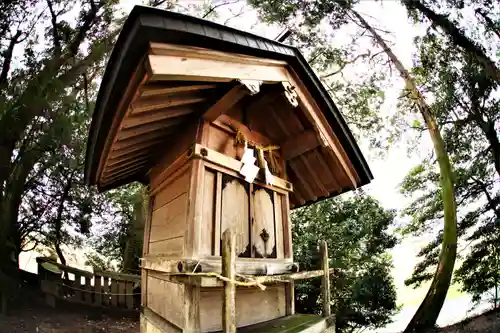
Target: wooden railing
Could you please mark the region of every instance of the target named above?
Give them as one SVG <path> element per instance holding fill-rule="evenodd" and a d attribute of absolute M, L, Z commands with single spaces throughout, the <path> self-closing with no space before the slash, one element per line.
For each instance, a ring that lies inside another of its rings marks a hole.
<path fill-rule="evenodd" d="M 71 302 L 84 304 L 93 306 L 118 308 L 127 309 L 132 309 L 140 307 L 140 275 L 123 274 L 106 271 L 95 270 L 91 272 L 60 264 L 53 261 L 47 258 L 37 257 L 38 268 L 38 272 L 41 282 L 41 289 L 45 293 L 47 304 L 55 308 L 56 299 L 61 299 Z"/>

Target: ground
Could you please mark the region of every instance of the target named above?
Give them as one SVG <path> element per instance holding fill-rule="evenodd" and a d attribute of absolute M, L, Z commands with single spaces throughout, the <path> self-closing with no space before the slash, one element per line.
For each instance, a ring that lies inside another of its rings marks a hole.
<path fill-rule="evenodd" d="M 42 297 L 36 293 L 23 294 L 22 300 L 11 307 L 5 316 L 0 315 L 0 332 L 4 333 L 140 333 L 138 313 L 129 312 L 121 314 L 120 312 L 108 313 L 101 310 L 78 305 L 64 304 L 60 304 L 54 309 L 46 306 Z"/>
<path fill-rule="evenodd" d="M 58 304 L 54 310 L 45 304 L 42 294 L 33 291 L 19 293 L 15 304 L 9 308 L 7 315 L 0 315 L 0 333 L 127 333 L 140 333 L 138 311 L 130 312 L 111 312 L 82 305 L 74 305 L 66 303 Z M 500 333 L 500 309 L 468 319 L 460 323 L 443 328 L 436 332 L 443 333 Z"/>
<path fill-rule="evenodd" d="M 500 308 L 496 311 L 491 311 L 478 316 L 473 317 L 463 321 L 457 324 L 446 327 L 440 330 L 440 332 L 445 333 L 496 333 L 500 332 Z"/>

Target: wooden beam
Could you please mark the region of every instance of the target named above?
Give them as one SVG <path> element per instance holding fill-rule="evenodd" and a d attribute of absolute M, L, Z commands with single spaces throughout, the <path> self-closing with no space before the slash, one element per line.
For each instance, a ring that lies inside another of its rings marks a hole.
<path fill-rule="evenodd" d="M 320 247 L 321 261 L 323 273 L 322 282 L 322 299 L 323 311 L 322 315 L 325 317 L 329 317 L 331 315 L 330 300 L 330 281 L 329 266 L 328 249 L 326 241 L 322 240 L 320 243 Z"/>
<path fill-rule="evenodd" d="M 260 276 L 252 276 L 250 281 L 245 282 L 254 282 L 256 287 L 259 284 L 276 284 L 289 283 L 298 280 L 302 280 L 326 276 L 325 275 L 325 271 L 321 269 L 322 270 L 306 271 L 288 274 Z M 219 287 L 223 286 L 223 282 L 216 277 L 205 275 L 208 273 L 179 273 L 175 274 L 161 273 L 156 275 L 158 275 L 165 279 L 181 283 L 200 286 L 201 287 Z M 327 273 L 328 275 L 337 274 L 338 270 L 330 267 Z"/>
<path fill-rule="evenodd" d="M 160 192 L 167 184 L 169 183 L 165 181 L 175 176 L 180 170 L 184 170 L 183 165 L 184 167 L 191 157 L 189 152 L 187 151 L 183 153 L 170 164 L 166 167 L 158 174 L 155 176 L 153 176 L 150 171 L 148 174 L 150 178 L 151 186 L 151 191 L 150 195 L 152 196 Z"/>
<path fill-rule="evenodd" d="M 309 163 L 308 158 L 303 155 L 305 153 L 319 146 L 320 143 L 317 136 L 317 133 L 311 130 L 303 132 L 304 133 L 298 136 L 293 136 L 290 134 L 290 130 L 279 116 L 277 116 L 275 112 L 272 112 L 275 121 L 281 129 L 288 137 L 292 136 L 292 138 L 288 139 L 289 143 L 285 142 L 282 146 L 282 154 L 288 153 L 292 156 L 296 153 L 295 157 L 299 156 L 302 163 L 303 163 L 308 174 L 313 180 L 319 190 L 319 195 L 324 197 L 329 195 L 329 193 L 325 188 L 323 182 L 318 175 L 315 168 Z M 309 200 L 317 200 L 317 194 L 313 192 L 311 187 L 302 176 L 300 169 L 296 170 L 298 166 L 293 166 L 293 164 L 298 162 L 289 162 L 289 163 L 297 177 L 303 182 L 303 186 L 306 192 L 311 191 L 312 194 Z M 292 116 L 290 121 L 294 123 L 293 129 L 303 131 L 304 129 L 300 121 L 296 116 Z M 300 139 L 297 142 L 296 139 Z M 288 158 L 289 161 L 292 158 Z"/>
<path fill-rule="evenodd" d="M 123 163 L 135 158 L 144 156 L 145 155 L 149 155 L 151 152 L 147 150 L 135 150 L 137 151 L 130 152 L 117 157 L 112 157 L 108 159 L 108 162 L 107 167 L 111 167 L 122 164 Z"/>
<path fill-rule="evenodd" d="M 142 87 L 140 97 L 145 97 L 161 95 L 165 95 L 175 93 L 193 91 L 198 91 L 202 90 L 213 89 L 218 86 L 215 84 L 193 84 L 179 85 L 178 83 L 174 84 L 167 84 L 153 83 L 151 84 L 147 84 Z"/>
<path fill-rule="evenodd" d="M 179 124 L 185 120 L 185 118 L 179 118 L 169 119 L 165 121 L 139 125 L 135 127 L 131 128 L 122 129 L 117 135 L 118 140 L 123 140 L 132 138 L 139 135 L 157 131 L 163 131 L 171 127 Z"/>
<path fill-rule="evenodd" d="M 117 107 L 115 116 L 113 119 L 112 124 L 109 130 L 99 162 L 96 174 L 96 179 L 101 179 L 101 174 L 107 162 L 109 152 L 112 150 L 113 145 L 116 140 L 116 134 L 119 130 L 121 122 L 128 110 L 129 103 L 133 102 L 139 95 L 138 89 L 149 79 L 143 63 L 144 59 L 142 59 L 139 64 L 128 83 L 127 87 L 123 93 L 123 95 Z"/>
<path fill-rule="evenodd" d="M 223 333 L 236 333 L 236 304 L 235 300 L 236 294 L 236 287 L 234 283 L 224 281 L 223 315 L 222 323 Z M 236 256 L 235 249 L 235 233 L 229 228 L 223 232 L 222 237 L 222 275 L 231 280 L 235 280 L 236 276 L 235 275 L 236 270 L 235 267 Z"/>
<path fill-rule="evenodd" d="M 141 113 L 136 115 L 133 114 L 123 121 L 123 128 L 125 129 L 137 126 L 144 124 L 156 122 L 172 118 L 175 118 L 188 115 L 194 112 L 194 108 L 184 107 L 180 107 L 176 108 L 169 108 L 161 109 L 150 112 Z"/>
<path fill-rule="evenodd" d="M 215 121 L 218 117 L 228 112 L 240 99 L 249 94 L 249 90 L 245 86 L 238 84 L 230 89 L 229 91 L 212 106 L 203 114 L 203 118 L 208 121 L 211 122 Z"/>
<path fill-rule="evenodd" d="M 223 154 L 211 149 L 198 144 L 196 144 L 194 151 L 194 156 L 205 160 L 233 171 L 239 172 L 242 166 L 242 162 L 235 159 L 229 156 Z M 292 184 L 284 179 L 275 176 L 273 186 L 264 186 L 267 187 L 274 188 L 278 188 L 284 190 L 288 192 L 293 190 Z M 257 182 L 257 184 L 262 185 L 261 183 Z"/>
<path fill-rule="evenodd" d="M 153 135 L 145 135 L 137 137 L 130 139 L 131 143 L 129 140 L 118 142 L 116 143 L 114 148 L 109 155 L 113 159 L 130 154 L 143 150 L 148 149 L 164 141 L 166 137 L 164 133 L 159 133 L 156 132 L 152 133 L 147 133 Z"/>
<path fill-rule="evenodd" d="M 285 136 L 289 137 L 290 135 L 289 129 L 287 127 L 284 123 L 282 119 L 276 114 L 277 113 L 273 111 L 268 115 L 273 119 L 273 123 L 275 123 L 280 129 Z M 297 186 L 295 186 L 294 189 L 293 194 L 301 205 L 305 203 L 306 200 L 302 197 L 304 193 L 300 193 L 300 192 Z M 301 182 L 305 182 L 305 181 L 298 170 L 296 170 L 296 167 L 289 164 L 292 170 L 297 176 L 299 181 Z M 308 186 L 308 184 L 306 184 L 301 187 L 305 186 L 305 190 L 308 191 L 310 195 L 314 196 L 314 192 L 313 194 L 312 191 Z M 307 195 L 307 193 L 304 194 Z"/>
<path fill-rule="evenodd" d="M 103 173 L 103 177 L 105 178 L 112 175 L 119 173 L 127 172 L 127 171 L 135 169 L 143 166 L 149 162 L 147 158 L 137 161 L 130 161 L 129 163 L 113 168 L 106 168 Z"/>
<path fill-rule="evenodd" d="M 309 119 L 315 128 L 321 141 L 323 146 L 328 146 L 339 161 L 350 182 L 351 187 L 356 189 L 358 182 L 358 177 L 354 169 L 349 166 L 348 157 L 332 129 L 329 125 L 321 110 L 307 89 L 300 80 L 297 74 L 292 71 L 287 73 L 289 78 L 286 81 L 290 82 L 294 87 L 299 99 L 299 105 L 308 119 Z"/>
<path fill-rule="evenodd" d="M 217 51 L 215 50 L 191 46 L 150 42 L 150 54 L 161 55 L 187 57 L 191 57 L 207 59 L 219 60 L 231 62 L 236 62 L 246 64 L 255 64 L 273 66 L 286 66 L 288 62 L 277 60 L 251 56 L 240 54 Z"/>
<path fill-rule="evenodd" d="M 278 82 L 287 81 L 287 72 L 284 66 L 280 65 L 244 64 L 240 62 L 230 62 L 223 60 L 205 59 L 182 56 L 148 55 L 146 62 L 146 67 L 151 81 L 162 80 L 198 81 L 229 82 L 236 79 L 259 80 L 265 82 Z"/>
<path fill-rule="evenodd" d="M 131 176 L 138 172 L 142 169 L 144 168 L 144 164 L 143 166 L 138 166 L 125 172 L 112 175 L 108 176 L 104 178 L 102 176 L 101 181 L 102 186 L 106 186 L 115 181 Z"/>
<path fill-rule="evenodd" d="M 112 162 L 109 159 L 106 169 L 109 170 L 121 167 L 128 164 L 133 163 L 136 161 L 146 159 L 150 157 L 153 153 L 152 151 L 140 151 L 135 154 L 136 155 L 130 155 L 126 157 L 128 158 L 119 158 Z"/>
<path fill-rule="evenodd" d="M 222 172 L 216 172 L 215 195 L 215 206 L 214 231 L 212 236 L 213 250 L 213 256 L 221 256 L 221 241 L 220 243 L 221 235 L 221 222 L 222 216 L 221 218 L 222 204 Z"/>
<path fill-rule="evenodd" d="M 166 273 L 173 273 L 208 272 L 220 274 L 222 273 L 221 259 L 203 259 L 199 260 L 185 259 L 171 259 L 155 256 L 141 257 L 141 267 L 145 269 Z M 288 273 L 299 272 L 299 264 L 282 260 L 258 262 L 254 261 L 246 261 L 239 258 L 236 262 L 235 270 L 236 274 L 247 275 L 278 275 Z"/>
<path fill-rule="evenodd" d="M 282 156 L 285 160 L 290 160 L 311 150 L 314 149 L 320 145 L 320 143 L 317 137 L 317 133 L 313 130 L 308 130 L 297 136 L 293 136 L 286 141 L 280 145 Z"/>
<path fill-rule="evenodd" d="M 295 285 L 294 281 L 291 281 L 285 285 L 285 292 L 286 308 L 285 312 L 287 316 L 296 314 L 295 313 L 295 295 L 294 291 Z"/>
<path fill-rule="evenodd" d="M 296 178 L 299 182 L 299 184 L 295 184 L 296 191 L 298 187 L 302 187 L 303 188 L 308 201 L 310 200 L 315 201 L 317 200 L 317 197 L 306 179 L 304 173 L 306 173 L 297 166 L 298 161 L 289 161 L 288 164 L 292 170 L 295 175 Z"/>
<path fill-rule="evenodd" d="M 272 144 L 272 141 L 268 138 L 260 133 L 259 132 L 250 130 L 248 127 L 239 121 L 232 118 L 227 115 L 223 114 L 217 118 L 217 119 L 213 124 L 220 127 L 225 126 L 229 127 L 231 133 L 236 133 L 235 129 L 240 131 L 249 141 L 255 144 L 263 146 L 270 145 Z"/>
<path fill-rule="evenodd" d="M 324 177 L 318 175 L 317 168 L 317 166 L 313 167 L 308 157 L 307 157 L 303 155 L 301 157 L 302 162 L 307 170 L 308 170 L 316 185 L 319 190 L 319 196 L 324 197 L 328 196 L 330 192 L 327 190 L 322 179 Z"/>
<path fill-rule="evenodd" d="M 188 95 L 186 94 L 178 94 L 170 96 L 155 96 L 144 98 L 140 98 L 135 102 L 131 104 L 131 115 L 136 115 L 145 112 L 149 111 L 169 108 L 175 106 L 179 106 L 193 104 L 201 102 L 206 101 L 207 97 L 199 93 L 193 93 Z"/>

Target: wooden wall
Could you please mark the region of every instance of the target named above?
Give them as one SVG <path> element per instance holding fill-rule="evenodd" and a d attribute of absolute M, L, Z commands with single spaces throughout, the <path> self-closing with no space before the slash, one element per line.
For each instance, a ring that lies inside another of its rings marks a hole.
<path fill-rule="evenodd" d="M 278 318 L 286 315 L 285 302 L 285 288 L 283 284 L 276 286 L 270 286 L 264 291 L 254 288 L 244 288 L 236 290 L 236 315 L 237 327 L 245 326 Z M 202 332 L 210 332 L 222 330 L 222 301 L 223 293 L 222 289 L 215 288 L 209 289 L 202 289 L 200 299 L 200 323 Z"/>
<path fill-rule="evenodd" d="M 186 151 L 171 162 L 154 168 L 151 172 L 152 202 L 150 209 L 150 221 L 146 230 L 144 255 L 171 258 L 199 258 L 220 256 L 221 234 L 231 226 L 237 233 L 237 252 L 239 257 L 253 258 L 257 261 L 262 258 L 292 261 L 291 251 L 286 248 L 291 247 L 286 190 L 274 191 L 268 186 L 247 183 L 238 177 L 238 173 L 207 159 L 193 156 L 186 144 Z M 181 331 L 206 332 L 222 330 L 222 292 L 221 288 L 201 288 L 174 282 L 158 272 L 144 269 L 142 274 L 144 317 L 141 323 L 144 332 L 176 332 Z M 285 316 L 288 302 L 286 284 L 270 286 L 264 291 L 254 288 L 239 288 L 236 293 L 237 323 L 240 327 Z M 240 159 L 243 148 L 234 146 L 235 133 L 227 126 L 204 123 L 196 133 L 190 132 L 191 140 L 232 158 Z M 191 141 L 185 137 L 181 140 L 183 145 Z M 161 159 L 170 161 L 168 156 Z M 150 319 L 156 316 L 158 321 Z"/>
<path fill-rule="evenodd" d="M 180 328 L 184 327 L 184 291 L 185 285 L 169 281 L 160 275 L 150 272 L 148 275 L 147 285 L 148 289 L 147 300 L 147 307 L 171 323 Z"/>
<path fill-rule="evenodd" d="M 184 237 L 185 232 L 188 207 L 188 190 L 190 173 L 188 169 L 173 179 L 167 180 L 168 184 L 163 187 L 153 198 L 153 203 L 150 228 L 149 233 L 149 246 L 147 254 L 162 254 L 166 256 L 179 257 L 183 255 Z"/>

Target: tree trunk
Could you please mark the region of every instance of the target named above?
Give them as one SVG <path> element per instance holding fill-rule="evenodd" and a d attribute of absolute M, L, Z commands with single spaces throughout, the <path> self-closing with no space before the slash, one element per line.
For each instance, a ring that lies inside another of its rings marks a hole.
<path fill-rule="evenodd" d="M 130 224 L 125 245 L 123 259 L 123 272 L 135 274 L 139 271 L 139 258 L 141 257 L 143 244 L 143 235 L 147 211 L 146 208 L 148 206 L 146 197 L 143 192 L 137 194 L 136 202 L 135 202 L 133 207 L 132 220 Z"/>
<path fill-rule="evenodd" d="M 480 127 L 485 135 L 490 145 L 491 151 L 496 172 L 500 177 L 500 142 L 495 128 L 495 124 L 493 122 L 489 121 L 480 120 Z"/>
<path fill-rule="evenodd" d="M 383 49 L 397 69 L 404 80 L 410 97 L 414 102 L 422 115 L 429 130 L 438 162 L 440 171 L 440 182 L 444 211 L 444 221 L 443 242 L 438 265 L 433 280 L 426 296 L 419 308 L 404 332 L 421 332 L 426 329 L 434 326 L 445 299 L 450 283 L 456 258 L 457 236 L 456 203 L 455 198 L 452 167 L 445 146 L 435 119 L 429 106 L 420 92 L 415 82 L 412 78 L 407 70 L 377 32 L 365 21 L 363 17 L 356 12 L 352 10 L 351 11 L 357 19 L 372 35 L 374 39 Z"/>
<path fill-rule="evenodd" d="M 64 204 L 69 196 L 69 193 L 71 189 L 74 171 L 72 171 L 68 178 L 59 202 L 57 213 L 54 223 L 55 232 L 54 247 L 62 265 L 67 265 L 66 260 L 60 246 L 62 239 L 62 217 L 64 210 Z M 68 278 L 66 271 L 64 278 Z"/>
<path fill-rule="evenodd" d="M 483 67 L 488 76 L 489 76 L 495 81 L 500 81 L 500 71 L 495 64 L 485 53 L 481 48 L 472 41 L 444 15 L 438 14 L 418 0 L 401 0 L 408 9 L 416 9 L 426 16 L 434 25 L 440 27 L 452 40 L 455 44 L 461 46 L 465 51 L 474 56 Z"/>

